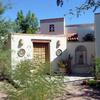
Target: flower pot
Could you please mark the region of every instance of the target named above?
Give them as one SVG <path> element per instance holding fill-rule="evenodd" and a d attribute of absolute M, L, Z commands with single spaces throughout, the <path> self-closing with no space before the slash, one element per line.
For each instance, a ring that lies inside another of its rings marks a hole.
<path fill-rule="evenodd" d="M 59 68 L 60 73 L 65 74 L 66 73 L 66 69 L 64 68 Z"/>

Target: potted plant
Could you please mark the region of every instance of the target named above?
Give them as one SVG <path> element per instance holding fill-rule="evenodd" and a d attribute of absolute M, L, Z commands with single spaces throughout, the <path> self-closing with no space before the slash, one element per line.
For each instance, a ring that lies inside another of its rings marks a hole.
<path fill-rule="evenodd" d="M 66 72 L 66 63 L 62 60 L 61 59 L 58 63 L 59 69 L 60 72 L 65 74 Z"/>

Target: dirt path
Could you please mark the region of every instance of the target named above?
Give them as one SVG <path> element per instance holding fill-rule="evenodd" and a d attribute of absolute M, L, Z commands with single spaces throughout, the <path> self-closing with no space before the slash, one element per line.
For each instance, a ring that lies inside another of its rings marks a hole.
<path fill-rule="evenodd" d="M 60 95 L 54 98 L 56 99 L 53 100 L 100 100 L 100 90 L 97 90 L 84 85 L 81 85 L 81 82 L 75 82 L 77 81 L 73 82 L 70 82 L 65 84 L 64 87 L 64 92 Z M 4 98 L 8 97 L 6 96 L 8 95 L 4 94 L 4 92 L 0 92 L 0 100 L 8 100 Z"/>
<path fill-rule="evenodd" d="M 0 100 L 7 100 L 7 95 L 2 92 L 0 92 Z"/>
<path fill-rule="evenodd" d="M 84 86 L 79 84 L 73 83 L 69 83 L 65 85 L 64 88 L 64 93 L 60 96 L 57 97 L 53 100 L 100 100 L 100 90 L 95 90 L 91 88 L 87 87 L 89 86 Z"/>

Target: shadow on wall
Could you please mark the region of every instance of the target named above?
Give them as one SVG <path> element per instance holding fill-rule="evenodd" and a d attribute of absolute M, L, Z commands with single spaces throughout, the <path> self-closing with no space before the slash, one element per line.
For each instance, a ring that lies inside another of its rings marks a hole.
<path fill-rule="evenodd" d="M 56 52 L 57 57 L 51 62 L 51 69 L 54 73 L 59 74 L 60 73 L 65 74 L 69 74 L 71 71 L 71 60 L 72 58 L 70 53 L 67 49 L 64 51 L 62 52 L 59 48 Z"/>
<path fill-rule="evenodd" d="M 65 51 L 64 51 L 54 59 L 51 63 L 51 68 L 52 72 L 54 72 L 56 74 L 61 74 L 75 76 L 85 76 L 83 77 L 89 76 L 93 76 L 92 73 L 93 75 L 94 69 L 93 70 L 94 66 L 91 66 L 87 65 L 89 66 L 85 65 L 71 65 L 72 59 L 71 53 L 66 49 Z"/>

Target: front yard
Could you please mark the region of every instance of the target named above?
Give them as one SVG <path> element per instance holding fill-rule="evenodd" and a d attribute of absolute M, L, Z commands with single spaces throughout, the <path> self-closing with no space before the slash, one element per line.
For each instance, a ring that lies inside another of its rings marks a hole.
<path fill-rule="evenodd" d="M 56 97 L 54 100 L 100 100 L 100 88 L 96 88 L 98 89 L 90 87 L 86 85 L 81 85 L 81 82 L 76 82 L 78 81 L 74 82 L 76 81 L 65 84 L 64 89 L 64 93 L 61 95 Z"/>
<path fill-rule="evenodd" d="M 64 82 L 64 86 L 61 94 L 60 94 L 54 97 L 56 98 L 52 99 L 53 100 L 100 100 L 100 88 L 95 88 L 91 87 L 88 85 L 81 84 L 83 83 L 82 79 L 83 80 L 86 78 L 84 77 L 85 78 L 78 77 L 80 78 L 76 77 L 77 78 L 73 77 L 69 78 L 69 79 L 68 81 L 66 76 L 65 80 L 67 81 Z M 6 82 L 0 82 L 0 100 L 7 100 L 9 100 L 4 98 L 8 95 L 6 93 L 7 91 L 5 89 L 5 87 L 10 88 L 11 87 L 12 89 L 12 86 L 7 84 Z M 80 81 L 76 81 L 79 79 L 80 79 Z M 2 98 L 3 96 L 3 99 Z"/>

